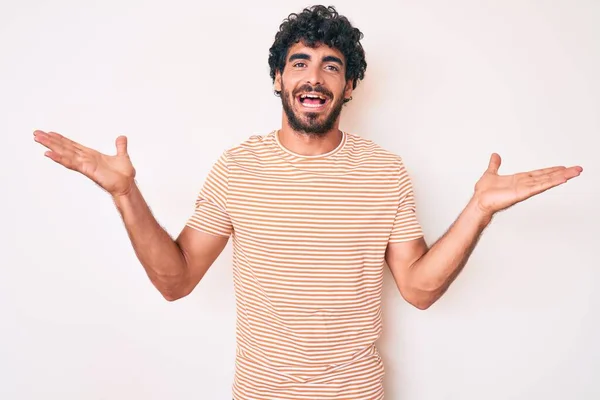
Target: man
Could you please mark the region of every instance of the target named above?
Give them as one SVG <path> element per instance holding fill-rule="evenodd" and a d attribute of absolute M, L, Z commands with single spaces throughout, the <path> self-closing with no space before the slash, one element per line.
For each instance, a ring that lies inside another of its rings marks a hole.
<path fill-rule="evenodd" d="M 500 156 L 493 154 L 466 207 L 442 238 L 429 248 L 418 223 L 411 181 L 401 158 L 365 139 L 338 129 L 341 110 L 364 75 L 366 64 L 361 44 L 362 33 L 331 7 L 315 6 L 289 18 L 282 24 L 270 52 L 269 62 L 276 94 L 282 97 L 282 127 L 263 136 L 255 136 L 223 153 L 213 167 L 197 199 L 195 211 L 175 241 L 156 222 L 135 183 L 135 171 L 127 152 L 127 138 L 117 137 L 115 157 L 101 154 L 55 133 L 34 132 L 35 140 L 48 148 L 47 157 L 94 180 L 111 195 L 123 219 L 134 249 L 153 284 L 169 302 L 189 295 L 233 236 L 233 266 L 237 313 L 237 350 L 233 395 L 235 399 L 382 399 L 384 369 L 375 344 L 381 333 L 381 299 L 384 262 L 388 264 L 399 291 L 408 302 L 420 309 L 428 309 L 447 289 L 467 261 L 479 237 L 495 213 L 579 175 L 582 167 L 554 167 L 508 176 L 499 176 Z"/>

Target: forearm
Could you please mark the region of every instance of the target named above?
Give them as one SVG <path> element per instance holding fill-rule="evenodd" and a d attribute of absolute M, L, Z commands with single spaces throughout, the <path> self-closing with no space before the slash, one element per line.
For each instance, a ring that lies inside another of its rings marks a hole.
<path fill-rule="evenodd" d="M 458 275 L 466 263 L 477 243 L 483 231 L 491 221 L 491 216 L 484 214 L 477 206 L 476 202 L 473 198 L 444 235 L 420 258 L 410 267 L 409 277 L 412 286 L 424 292 L 440 296 Z"/>
<path fill-rule="evenodd" d="M 158 223 L 152 214 L 138 187 L 134 184 L 130 192 L 126 195 L 112 198 L 121 216 L 135 252 L 138 258 L 152 282 L 161 293 L 167 298 L 176 296 L 185 286 L 187 270 L 184 255 L 178 245 Z"/>

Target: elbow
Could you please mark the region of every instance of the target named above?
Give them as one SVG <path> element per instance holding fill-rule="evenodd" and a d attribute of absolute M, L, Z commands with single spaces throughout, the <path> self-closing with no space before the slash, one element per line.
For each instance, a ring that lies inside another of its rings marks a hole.
<path fill-rule="evenodd" d="M 162 291 L 160 292 L 165 300 L 169 302 L 173 302 L 187 296 L 187 294 L 179 294 L 172 291 Z"/>
<path fill-rule="evenodd" d="M 442 288 L 430 286 L 418 287 L 412 287 L 408 288 L 406 287 L 401 291 L 402 295 L 407 302 L 411 305 L 420 310 L 426 310 L 430 308 L 441 296 L 443 292 Z"/>
<path fill-rule="evenodd" d="M 157 279 L 153 280 L 153 284 L 166 301 L 173 302 L 183 298 L 187 296 L 191 291 L 188 284 L 187 285 L 187 280 L 181 278 L 177 279 L 173 279 L 173 277 L 169 277 L 169 279 Z"/>
<path fill-rule="evenodd" d="M 190 294 L 191 292 L 185 284 L 180 284 L 180 285 L 158 288 L 161 294 L 165 300 L 169 302 L 173 302 L 183 298 Z"/>
<path fill-rule="evenodd" d="M 438 297 L 435 293 L 423 291 L 411 290 L 403 289 L 401 292 L 402 297 L 411 305 L 420 310 L 426 310 L 432 306 L 436 301 Z"/>
<path fill-rule="evenodd" d="M 432 306 L 435 302 L 435 300 L 423 299 L 418 299 L 414 300 L 408 302 L 416 308 L 420 310 L 426 310 Z"/>

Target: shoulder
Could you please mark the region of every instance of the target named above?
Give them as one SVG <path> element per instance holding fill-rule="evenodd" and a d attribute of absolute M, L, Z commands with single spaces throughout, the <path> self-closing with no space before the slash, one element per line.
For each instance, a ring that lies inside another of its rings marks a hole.
<path fill-rule="evenodd" d="M 403 160 L 400 155 L 384 147 L 372 140 L 353 133 L 347 133 L 347 153 L 349 157 L 366 161 L 374 162 L 382 166 L 398 170 L 404 168 Z"/>
<path fill-rule="evenodd" d="M 223 156 L 229 161 L 243 159 L 249 157 L 256 157 L 271 151 L 271 145 L 274 132 L 270 132 L 266 134 L 253 134 L 243 141 L 236 145 L 231 147 L 224 151 Z"/>

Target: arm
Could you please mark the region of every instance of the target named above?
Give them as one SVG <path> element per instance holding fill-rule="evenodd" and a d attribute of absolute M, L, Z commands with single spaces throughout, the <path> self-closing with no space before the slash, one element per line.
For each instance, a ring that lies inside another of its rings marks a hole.
<path fill-rule="evenodd" d="M 127 137 L 119 136 L 116 140 L 117 155 L 106 155 L 75 142 L 55 132 L 45 132 L 37 130 L 34 134 L 34 140 L 47 148 L 45 156 L 68 169 L 78 172 L 90 179 L 111 195 L 120 213 L 136 254 L 146 271 L 151 281 L 166 299 L 171 301 L 185 296 L 190 293 L 225 247 L 228 237 L 222 223 L 218 226 L 220 235 L 212 235 L 186 226 L 175 242 L 157 222 L 136 185 L 134 178 L 136 173 L 127 151 Z M 197 220 L 212 211 L 205 207 L 196 209 Z"/>
<path fill-rule="evenodd" d="M 114 196 L 113 199 L 119 211 L 136 254 L 152 283 L 168 301 L 173 301 L 188 295 L 196 286 L 227 244 L 228 237 L 208 234 L 186 226 L 175 242 L 169 235 L 158 223 L 152 214 L 137 185 L 133 184 L 132 188 L 126 195 Z"/>
<path fill-rule="evenodd" d="M 567 168 L 559 166 L 506 176 L 497 175 L 501 160 L 498 154 L 493 153 L 488 168 L 475 186 L 475 193 L 461 214 L 442 237 L 429 249 L 422 238 L 410 241 L 388 244 L 386 251 L 386 259 L 398 288 L 405 299 L 419 309 L 427 309 L 443 295 L 462 270 L 475 247 L 483 231 L 490 223 L 495 213 L 508 208 L 521 201 L 564 183 L 582 173 L 582 168 L 578 166 Z"/>
<path fill-rule="evenodd" d="M 475 202 L 471 201 L 443 236 L 429 249 L 423 238 L 405 242 L 389 244 L 386 250 L 386 260 L 396 283 L 403 297 L 410 303 L 420 309 L 427 309 L 443 295 L 462 270 L 476 245 L 482 232 L 492 219 L 478 210 Z"/>

